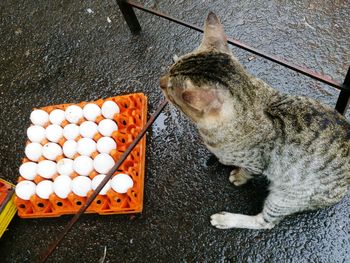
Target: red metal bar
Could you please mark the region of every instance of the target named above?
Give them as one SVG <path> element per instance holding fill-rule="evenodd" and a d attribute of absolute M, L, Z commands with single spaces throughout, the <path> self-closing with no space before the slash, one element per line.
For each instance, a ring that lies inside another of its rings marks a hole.
<path fill-rule="evenodd" d="M 134 12 L 133 8 L 129 5 L 127 4 L 125 0 L 116 0 L 117 3 L 127 24 L 130 29 L 132 33 L 138 33 L 141 29 L 141 27 Z"/>
<path fill-rule="evenodd" d="M 349 67 L 345 78 L 343 84 L 348 89 L 341 90 L 340 94 L 339 94 L 335 109 L 340 113 L 343 114 L 346 112 L 349 105 L 350 95 L 350 67 Z"/>
<path fill-rule="evenodd" d="M 94 190 L 92 195 L 88 199 L 86 202 L 74 216 L 64 229 L 60 234 L 55 242 L 54 241 L 48 250 L 40 260 L 39 262 L 45 262 L 64 238 L 73 226 L 80 218 L 81 216 L 91 204 L 105 185 L 109 181 L 113 175 L 128 156 L 137 144 L 142 138 L 145 134 L 168 103 L 165 99 L 149 119 L 144 127 L 116 163 L 106 175 L 106 176 L 96 189 Z"/>
<path fill-rule="evenodd" d="M 255 48 L 249 46 L 237 40 L 228 37 L 228 43 L 229 43 L 257 55 L 274 62 L 286 67 L 297 72 L 319 81 L 331 86 L 337 89 L 342 90 L 350 90 L 350 88 L 344 85 L 333 80 L 329 77 L 325 76 L 306 68 L 296 65 L 285 60 L 268 54 L 262 51 Z M 144 6 L 131 0 L 125 0 L 126 3 L 133 7 L 138 9 L 155 15 L 176 23 L 187 27 L 203 33 L 203 29 L 199 27 L 176 18 L 169 16 L 168 15 L 158 11 Z"/>

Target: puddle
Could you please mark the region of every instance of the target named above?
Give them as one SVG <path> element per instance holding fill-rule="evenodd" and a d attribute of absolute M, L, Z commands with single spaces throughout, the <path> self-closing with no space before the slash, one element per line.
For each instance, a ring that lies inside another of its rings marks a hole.
<path fill-rule="evenodd" d="M 166 128 L 165 121 L 167 118 L 167 116 L 162 112 L 155 121 L 152 126 L 152 130 L 154 135 L 156 136 L 160 135 L 165 128 Z"/>

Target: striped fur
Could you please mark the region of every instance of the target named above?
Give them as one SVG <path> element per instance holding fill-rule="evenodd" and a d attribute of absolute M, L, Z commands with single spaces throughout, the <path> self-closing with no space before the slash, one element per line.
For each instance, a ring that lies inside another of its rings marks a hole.
<path fill-rule="evenodd" d="M 270 180 L 269 193 L 262 211 L 259 215 L 252 217 L 223 212 L 212 216 L 212 224 L 219 228 L 241 227 L 246 228 L 271 228 L 286 216 L 298 212 L 326 207 L 339 202 L 347 193 L 350 182 L 350 126 L 345 118 L 332 109 L 314 100 L 308 98 L 283 94 L 273 89 L 261 80 L 253 77 L 245 71 L 233 55 L 210 49 L 196 51 L 179 59 L 171 68 L 166 76 L 167 83 L 163 89 L 165 95 L 193 121 L 195 122 L 206 146 L 224 164 L 240 167 L 242 172 L 232 172 L 230 178 L 236 185 L 240 185 L 255 175 L 264 175 Z M 214 89 L 222 103 L 219 113 L 202 110 L 201 114 L 195 113 L 189 102 L 184 102 L 181 94 L 187 90 L 206 90 Z"/>

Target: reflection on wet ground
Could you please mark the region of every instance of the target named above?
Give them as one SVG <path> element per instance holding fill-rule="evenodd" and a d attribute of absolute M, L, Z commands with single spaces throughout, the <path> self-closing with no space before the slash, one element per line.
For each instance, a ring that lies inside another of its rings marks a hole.
<path fill-rule="evenodd" d="M 240 213 L 254 214 L 260 211 L 266 192 L 266 181 L 259 179 L 241 188 L 235 187 L 228 182 L 229 168 L 209 160 L 211 155 L 204 147 L 193 125 L 170 104 L 161 115 L 147 137 L 147 166 L 145 184 L 144 213 L 131 221 L 129 216 L 108 216 L 86 215 L 73 229 L 48 262 L 98 262 L 107 247 L 105 262 L 341 262 L 350 262 L 348 250 L 350 246 L 350 195 L 337 205 L 321 211 L 291 216 L 274 229 L 266 231 L 240 230 L 221 231 L 210 227 L 209 216 L 222 210 Z M 140 35 L 131 36 L 114 1 L 29 1 L 3 0 L 0 4 L 1 13 L 0 26 L 0 121 L 0 176 L 14 183 L 18 175 L 17 170 L 23 154 L 26 128 L 29 124 L 29 115 L 32 108 L 48 105 L 97 99 L 134 92 L 144 92 L 149 98 L 149 112 L 153 112 L 163 97 L 158 86 L 159 78 L 171 63 L 174 54 L 181 55 L 193 50 L 200 43 L 201 34 L 141 12 L 136 12 L 143 29 Z M 350 1 L 237 1 L 179 0 L 159 1 L 148 0 L 140 2 L 197 25 L 202 25 L 204 17 L 211 10 L 220 16 L 228 35 L 252 46 L 300 65 L 305 66 L 342 82 L 350 61 Z M 63 228 L 70 216 L 52 219 L 22 220 L 16 217 L 0 242 L 1 262 L 34 262 Z M 238 58 L 251 73 L 263 79 L 275 88 L 287 93 L 310 96 L 334 107 L 338 91 L 246 52 L 232 48 Z"/>

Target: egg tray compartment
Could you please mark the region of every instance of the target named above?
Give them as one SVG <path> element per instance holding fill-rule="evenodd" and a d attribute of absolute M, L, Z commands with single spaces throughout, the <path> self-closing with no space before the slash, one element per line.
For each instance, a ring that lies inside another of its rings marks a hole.
<path fill-rule="evenodd" d="M 0 179 L 0 212 L 1 210 L 3 205 L 5 205 L 5 203 L 7 200 L 10 193 L 13 188 L 13 186 L 9 183 L 4 180 Z"/>
<path fill-rule="evenodd" d="M 138 213 L 142 211 L 143 207 L 144 183 L 146 137 L 143 137 L 120 167 L 115 174 L 121 173 L 125 173 L 132 177 L 134 183 L 133 187 L 124 194 L 117 193 L 111 189 L 104 195 L 98 195 L 86 211 L 86 213 L 97 213 L 101 215 L 133 213 Z M 146 123 L 147 115 L 147 97 L 142 93 L 128 94 L 130 95 L 118 96 L 99 100 L 92 102 L 82 102 L 78 104 L 63 104 L 39 108 L 49 113 L 55 109 L 60 109 L 64 110 L 71 105 L 76 105 L 83 108 L 87 103 L 94 103 L 101 107 L 104 102 L 110 100 L 114 101 L 120 107 L 120 113 L 115 115 L 113 119 L 118 124 L 118 131 L 113 132 L 111 136 L 115 141 L 118 148 L 110 153 L 110 154 L 116 162 L 136 137 Z M 67 214 L 75 214 L 85 203 L 87 199 L 93 192 L 92 189 L 85 198 L 76 195 L 72 192 L 64 199 L 58 197 L 55 193 L 51 194 L 48 200 L 41 199 L 35 194 L 28 200 L 24 200 L 16 196 L 14 199 L 15 204 L 18 210 L 18 215 L 23 218 L 56 217 Z M 32 180 L 37 184 L 43 180 L 48 180 L 38 175 Z M 88 176 L 92 179 L 98 174 L 95 170 Z M 93 139 L 96 141 L 103 135 L 96 134 Z M 58 142 L 62 147 L 66 140 L 63 138 Z M 94 121 L 98 123 L 105 118 L 101 116 Z M 56 157 L 56 162 L 65 157 L 63 156 Z M 69 123 L 65 120 L 61 126 L 63 127 Z M 25 157 L 22 162 L 26 162 L 31 161 Z M 78 176 L 78 174 L 72 173 L 71 178 Z M 26 180 L 20 176 L 18 182 Z M 86 120 L 80 119 L 79 124 Z M 43 145 L 49 141 L 44 141 L 41 144 Z M 46 159 L 43 156 L 39 161 Z M 78 141 L 81 137 L 76 138 Z"/>

